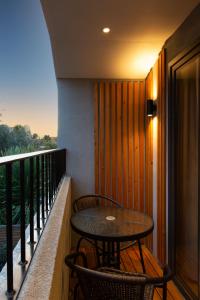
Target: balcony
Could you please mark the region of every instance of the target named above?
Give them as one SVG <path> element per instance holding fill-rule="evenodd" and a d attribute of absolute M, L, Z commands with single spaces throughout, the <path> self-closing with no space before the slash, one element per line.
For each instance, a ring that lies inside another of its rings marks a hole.
<path fill-rule="evenodd" d="M 15 155 L 0 158 L 1 183 L 1 194 L 4 190 L 4 194 L 1 197 L 1 209 L 2 217 L 4 213 L 4 225 L 0 228 L 5 232 L 1 236 L 1 252 L 5 251 L 4 256 L 1 256 L 1 266 L 3 267 L 0 274 L 1 282 L 0 295 L 1 299 L 14 299 L 17 295 L 28 270 L 30 263 L 35 252 L 41 236 L 47 223 L 49 227 L 49 216 L 54 204 L 55 199 L 59 197 L 61 186 L 65 183 L 66 154 L 66 150 L 47 150 L 32 153 Z M 14 211 L 19 207 L 19 213 Z"/>
<path fill-rule="evenodd" d="M 63 264 L 65 255 L 71 251 L 71 233 L 69 221 L 71 213 L 71 183 L 70 179 L 66 177 L 66 150 L 50 150 L 33 153 L 18 155 L 11 157 L 6 157 L 1 159 L 1 168 L 4 168 L 6 173 L 6 194 L 9 198 L 7 198 L 6 213 L 6 226 L 7 262 L 1 272 L 1 299 L 44 299 L 50 299 L 71 298 L 73 291 L 73 278 L 69 278 L 69 274 L 67 269 Z M 12 196 L 14 193 L 16 201 L 16 194 L 11 183 L 13 176 L 12 171 L 18 166 L 20 186 L 19 187 L 20 211 L 19 233 L 20 241 L 17 245 L 10 246 L 15 239 L 13 236 L 15 226 L 12 225 L 12 204 L 14 199 Z M 121 269 L 127 271 L 138 272 L 142 272 L 139 257 L 138 249 L 134 247 L 130 249 L 122 251 L 121 256 Z M 143 246 L 144 259 L 147 272 L 150 276 L 156 276 L 161 275 L 161 270 L 157 260 L 147 248 Z M 90 267 L 95 268 L 96 264 L 95 249 L 86 247 L 81 249 L 87 255 Z M 168 286 L 168 295 L 169 299 L 184 299 L 172 281 Z M 162 292 L 156 289 L 154 299 L 162 299 Z M 26 196 L 27 186 L 31 188 Z M 29 225 L 25 222 L 29 216 Z M 77 299 L 82 299 L 81 293 Z M 46 278 L 44 285 L 43 278 Z"/>
<path fill-rule="evenodd" d="M 77 236 L 70 228 L 71 202 L 80 195 L 93 193 L 106 195 L 118 201 L 122 207 L 143 212 L 152 217 L 155 225 L 153 232 L 142 240 L 148 274 L 152 276 L 160 274 L 162 265 L 168 263 L 175 276 L 168 286 L 168 299 L 174 300 L 185 299 L 195 300 L 200 298 L 199 285 L 200 256 L 199 251 L 199 129 L 200 27 L 200 6 L 197 0 L 185 1 L 181 4 L 175 1 L 141 3 L 127 0 L 123 7 L 121 1 L 85 1 L 52 1 L 40 0 L 50 35 L 58 87 L 58 145 L 61 150 L 45 151 L 13 157 L 1 158 L 0 169 L 5 174 L 4 191 L 1 195 L 5 200 L 5 219 L 4 234 L 7 249 L 0 277 L 0 299 L 43 299 L 71 299 L 74 283 L 64 262 L 65 255 L 73 251 L 77 241 Z M 120 266 L 122 270 L 141 272 L 137 249 L 134 247 L 121 253 Z M 94 249 L 85 244 L 82 249 L 86 254 L 92 269 L 95 265 Z M 16 197 L 20 204 L 20 219 L 15 227 L 12 213 Z M 101 30 L 109 19 L 112 27 L 109 34 L 105 36 Z M 162 291 L 155 290 L 154 300 L 162 299 Z M 13 175 L 17 176 L 17 191 L 13 187 Z M 151 62 L 147 58 L 156 53 Z"/>

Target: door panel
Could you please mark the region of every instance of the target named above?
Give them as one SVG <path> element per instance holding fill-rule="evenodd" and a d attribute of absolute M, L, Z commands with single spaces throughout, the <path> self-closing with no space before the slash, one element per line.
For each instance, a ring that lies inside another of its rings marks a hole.
<path fill-rule="evenodd" d="M 187 289 L 194 299 L 198 297 L 198 138 L 198 109 L 199 105 L 198 101 L 199 77 L 199 60 L 197 56 L 177 69 L 175 73 L 175 110 L 177 114 L 175 117 L 175 135 L 176 139 L 175 144 L 175 182 L 175 232 L 175 272 L 178 279 L 184 287 L 186 289 Z"/>

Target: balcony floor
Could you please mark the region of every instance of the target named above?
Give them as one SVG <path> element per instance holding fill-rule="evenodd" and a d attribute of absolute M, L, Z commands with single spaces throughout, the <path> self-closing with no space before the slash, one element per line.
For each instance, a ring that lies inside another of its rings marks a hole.
<path fill-rule="evenodd" d="M 138 272 L 142 272 L 141 265 L 139 259 L 139 252 L 137 247 L 133 247 L 128 249 L 121 252 L 121 269 L 127 271 Z M 162 274 L 162 271 L 155 258 L 148 249 L 144 246 L 143 245 L 143 250 L 144 258 L 147 274 L 151 276 L 158 276 Z M 184 298 L 171 280 L 168 284 L 168 292 L 167 299 L 170 300 L 184 300 Z M 82 251 L 87 255 L 88 261 L 90 268 L 95 268 L 95 254 L 94 249 L 90 248 L 83 248 Z M 162 298 L 162 289 L 156 289 L 154 293 L 154 300 L 161 300 Z M 73 289 L 74 283 L 72 279 L 71 278 L 70 289 L 71 290 Z M 80 300 L 82 299 L 81 295 L 79 295 L 78 299 Z M 69 299 L 73 299 L 72 295 Z"/>

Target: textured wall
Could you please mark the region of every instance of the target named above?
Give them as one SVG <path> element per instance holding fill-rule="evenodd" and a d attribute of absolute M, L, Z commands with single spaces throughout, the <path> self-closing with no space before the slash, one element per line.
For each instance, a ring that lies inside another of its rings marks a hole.
<path fill-rule="evenodd" d="M 93 81 L 89 80 L 71 79 L 58 79 L 58 96 L 59 100 L 58 115 L 58 143 L 59 147 L 67 148 L 67 174 L 72 177 L 72 199 L 82 194 L 94 192 L 94 92 Z"/>
<path fill-rule="evenodd" d="M 70 252 L 71 244 L 71 231 L 69 222 L 71 214 L 71 182 L 70 178 L 65 178 L 60 189 L 55 203 L 50 216 L 48 220 L 41 238 L 32 261 L 28 272 L 18 298 L 20 300 L 68 300 L 68 293 L 69 273 L 68 268 L 64 266 L 64 258 L 66 254 Z"/>

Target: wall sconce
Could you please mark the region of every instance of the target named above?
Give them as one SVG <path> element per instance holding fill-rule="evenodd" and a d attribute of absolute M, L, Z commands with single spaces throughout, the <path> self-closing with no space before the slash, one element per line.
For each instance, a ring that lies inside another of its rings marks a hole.
<path fill-rule="evenodd" d="M 157 100 L 148 99 L 147 102 L 147 116 L 150 117 L 154 116 L 156 114 L 157 108 Z"/>

